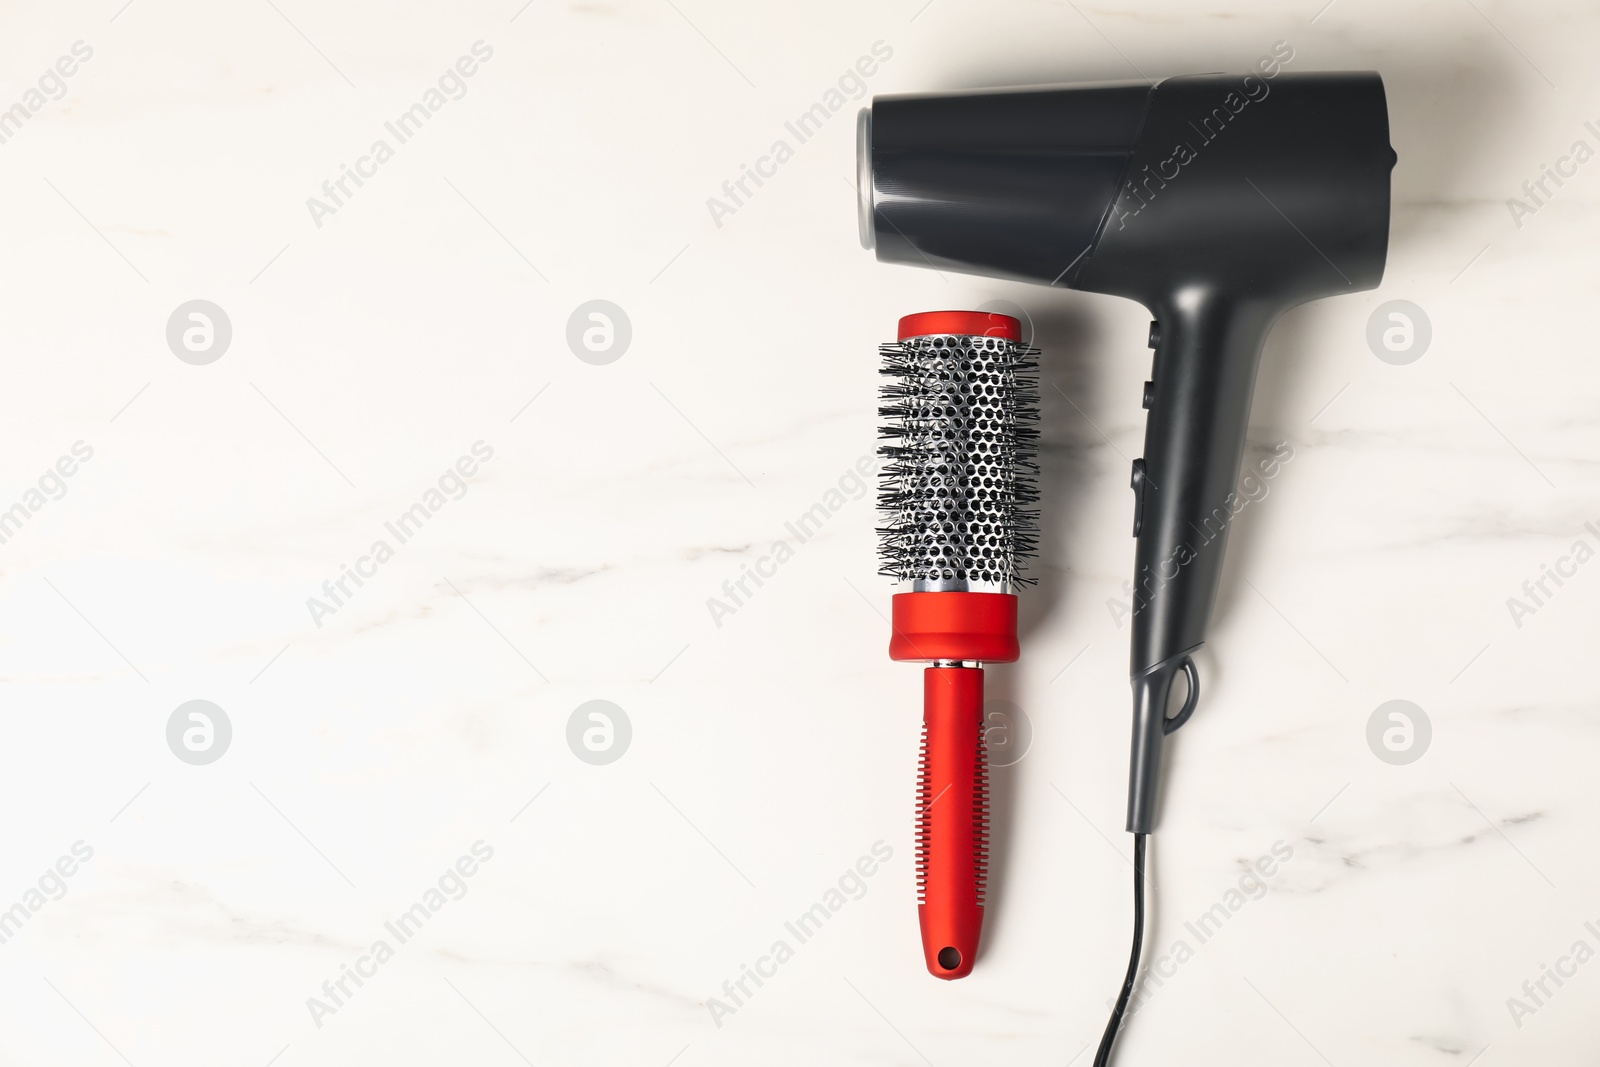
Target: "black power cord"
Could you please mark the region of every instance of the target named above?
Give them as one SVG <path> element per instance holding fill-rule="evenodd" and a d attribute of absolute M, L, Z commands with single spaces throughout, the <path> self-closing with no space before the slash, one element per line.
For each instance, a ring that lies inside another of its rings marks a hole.
<path fill-rule="evenodd" d="M 1144 882 L 1147 833 L 1135 833 L 1134 839 L 1134 923 L 1131 955 L 1126 975 L 1094 1060 L 1093 1067 L 1108 1067 L 1115 1041 L 1136 982 L 1141 952 L 1144 922 Z"/>

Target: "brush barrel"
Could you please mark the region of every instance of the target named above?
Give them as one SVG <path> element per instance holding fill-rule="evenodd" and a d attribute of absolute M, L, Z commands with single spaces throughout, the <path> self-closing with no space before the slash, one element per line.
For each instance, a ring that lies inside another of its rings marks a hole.
<path fill-rule="evenodd" d="M 879 531 L 884 573 L 923 591 L 1009 591 L 1021 582 L 1021 564 L 1035 548 L 1037 516 L 1034 512 L 1038 409 L 1035 351 L 1021 344 L 1021 324 L 1013 317 L 976 312 L 944 311 L 908 316 L 901 320 L 899 342 L 883 347 L 880 455 L 884 457 L 879 505 L 885 521 Z"/>

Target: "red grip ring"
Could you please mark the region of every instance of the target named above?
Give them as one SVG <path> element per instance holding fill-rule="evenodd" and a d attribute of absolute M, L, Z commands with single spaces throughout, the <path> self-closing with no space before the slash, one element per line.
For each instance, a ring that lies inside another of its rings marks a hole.
<path fill-rule="evenodd" d="M 1013 593 L 953 592 L 905 592 L 892 596 L 892 635 L 889 652 L 893 661 L 972 660 L 986 662 L 1016 662 L 1020 653 L 1017 631 L 1018 601 Z"/>
<path fill-rule="evenodd" d="M 972 311 L 934 311 L 903 316 L 899 321 L 898 340 L 903 341 L 917 337 L 936 335 L 950 335 L 996 337 L 1018 342 L 1023 338 L 1020 320 L 1003 314 Z"/>

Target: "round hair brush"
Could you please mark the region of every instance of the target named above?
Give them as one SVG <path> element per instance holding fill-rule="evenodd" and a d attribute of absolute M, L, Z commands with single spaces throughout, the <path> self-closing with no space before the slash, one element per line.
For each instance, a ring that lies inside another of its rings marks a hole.
<path fill-rule="evenodd" d="M 1021 324 L 1012 317 L 976 312 L 931 312 L 900 319 L 898 343 L 883 346 L 882 466 L 880 491 L 882 572 L 912 588 L 893 597 L 891 659 L 930 662 L 924 673 L 924 722 L 916 816 L 919 916 L 926 966 L 939 979 L 961 978 L 972 971 L 982 926 L 987 876 L 988 790 L 983 718 L 983 662 L 1014 662 L 1018 657 L 1016 588 L 1029 581 L 1021 575 L 1023 561 L 1036 548 L 1037 446 L 1037 351 L 1021 344 Z"/>

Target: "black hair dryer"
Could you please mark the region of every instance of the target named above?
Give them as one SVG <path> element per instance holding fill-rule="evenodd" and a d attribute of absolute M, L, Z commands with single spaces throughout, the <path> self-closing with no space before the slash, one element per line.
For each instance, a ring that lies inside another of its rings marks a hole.
<path fill-rule="evenodd" d="M 1389 230 L 1391 150 L 1384 87 L 1376 72 L 1195 75 L 1146 84 L 1108 84 L 879 97 L 861 113 L 857 151 L 861 239 L 882 261 L 972 273 L 1129 297 L 1150 309 L 1154 370 L 1142 402 L 1149 411 L 1143 457 L 1133 463 L 1137 547 L 1131 667 L 1134 710 L 1127 830 L 1142 834 L 1154 829 L 1163 739 L 1191 716 L 1200 694 L 1192 655 L 1202 643 L 1217 591 L 1259 355 L 1268 330 L 1284 310 L 1314 298 L 1375 288 L 1383 272 Z M 1185 705 L 1169 718 L 1167 701 L 1179 673 L 1188 679 Z"/>

